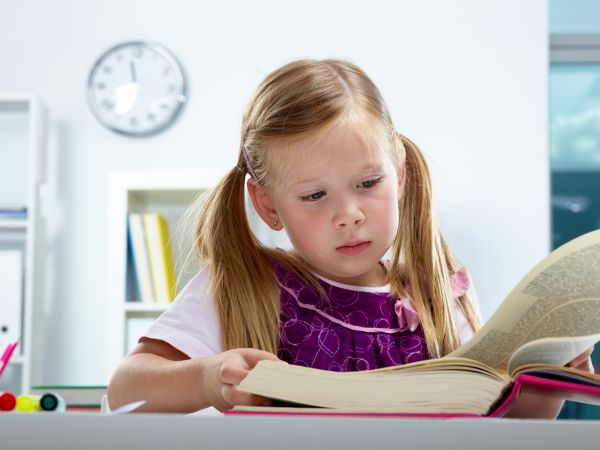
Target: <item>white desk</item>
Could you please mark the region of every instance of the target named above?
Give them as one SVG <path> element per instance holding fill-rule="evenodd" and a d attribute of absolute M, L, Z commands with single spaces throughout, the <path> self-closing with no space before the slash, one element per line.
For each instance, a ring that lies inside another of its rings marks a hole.
<path fill-rule="evenodd" d="M 523 421 L 504 419 L 462 419 L 440 420 L 376 418 L 352 418 L 218 417 L 145 414 L 114 416 L 75 414 L 59 415 L 0 413 L 0 446 L 1 450 L 38 449 L 51 450 L 141 449 L 145 450 L 212 449 L 261 450 L 269 448 L 312 450 L 317 448 L 347 450 L 353 449 L 462 450 L 497 449 L 501 450 L 534 449 L 546 450 L 555 449 L 598 450 L 600 446 L 600 422 L 588 421 Z"/>

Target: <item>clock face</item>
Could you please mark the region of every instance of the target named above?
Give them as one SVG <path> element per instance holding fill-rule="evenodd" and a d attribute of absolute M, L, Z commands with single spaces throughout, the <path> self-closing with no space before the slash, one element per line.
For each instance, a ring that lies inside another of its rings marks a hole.
<path fill-rule="evenodd" d="M 112 130 L 124 134 L 135 136 L 143 136 L 155 133 L 163 129 L 174 120 L 186 99 L 185 94 L 185 85 L 182 70 L 173 56 L 165 49 L 157 44 L 146 42 L 128 42 L 113 47 L 100 56 L 89 74 L 87 90 L 88 102 L 93 113 L 100 122 Z"/>

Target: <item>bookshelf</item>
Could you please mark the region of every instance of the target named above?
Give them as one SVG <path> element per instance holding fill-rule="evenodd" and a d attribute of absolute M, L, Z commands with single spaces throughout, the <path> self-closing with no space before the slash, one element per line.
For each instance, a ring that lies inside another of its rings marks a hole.
<path fill-rule="evenodd" d="M 0 250 L 5 257 L 10 254 L 19 256 L 13 270 L 7 265 L 0 274 L 0 348 L 8 341 L 19 337 L 19 344 L 0 380 L 0 391 L 5 390 L 15 393 L 28 392 L 32 384 L 40 382 L 42 372 L 43 324 L 45 277 L 46 227 L 44 218 L 40 211 L 40 200 L 42 187 L 46 181 L 46 156 L 48 117 L 46 106 L 33 94 L 0 94 L 0 211 L 5 212 L 16 207 L 26 207 L 25 218 L 0 218 Z M 10 283 L 21 288 L 14 291 L 14 297 L 1 290 Z M 19 303 L 11 305 L 12 300 Z"/>
<path fill-rule="evenodd" d="M 167 309 L 168 305 L 142 303 L 135 293 L 133 276 L 127 242 L 127 218 L 129 213 L 159 212 L 167 221 L 173 249 L 178 292 L 199 269 L 194 253 L 190 253 L 192 246 L 193 216 L 184 222 L 185 214 L 200 193 L 216 184 L 221 175 L 215 172 L 187 171 L 117 171 L 109 173 L 108 186 L 108 212 L 107 275 L 108 313 L 107 334 L 109 353 L 109 372 L 113 371 L 128 351 L 133 338 L 127 334 L 143 333 L 151 321 Z"/>
<path fill-rule="evenodd" d="M 193 246 L 193 231 L 196 215 L 185 215 L 200 193 L 215 186 L 224 174 L 214 170 L 201 171 L 117 171 L 109 173 L 107 227 L 108 232 L 107 253 L 107 303 L 108 307 L 107 338 L 109 369 L 111 374 L 136 340 L 158 316 L 170 305 L 142 303 L 134 294 L 132 273 L 127 241 L 127 213 L 160 212 L 167 221 L 172 242 L 178 292 L 198 271 L 199 267 L 195 254 L 190 252 Z M 246 195 L 247 214 L 251 230 L 263 244 L 275 247 L 290 248 L 289 240 L 284 232 L 275 233 L 262 222 L 250 204 L 250 198 Z M 132 333 L 133 338 L 127 336 Z"/>

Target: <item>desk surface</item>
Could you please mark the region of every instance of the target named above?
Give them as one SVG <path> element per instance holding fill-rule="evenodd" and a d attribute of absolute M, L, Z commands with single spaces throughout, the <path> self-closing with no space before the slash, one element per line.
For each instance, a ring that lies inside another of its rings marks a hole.
<path fill-rule="evenodd" d="M 237 417 L 185 416 L 180 415 L 136 414 L 110 416 L 83 414 L 28 414 L 0 413 L 0 448 L 9 450 L 41 448 L 46 450 L 57 449 L 117 449 L 172 450 L 196 448 L 218 449 L 262 450 L 267 448 L 288 449 L 391 449 L 425 450 L 442 449 L 479 450 L 483 448 L 504 450 L 525 448 L 542 450 L 571 448 L 579 450 L 600 448 L 600 421 L 558 421 L 494 419 L 448 419 L 444 420 L 380 418 Z"/>

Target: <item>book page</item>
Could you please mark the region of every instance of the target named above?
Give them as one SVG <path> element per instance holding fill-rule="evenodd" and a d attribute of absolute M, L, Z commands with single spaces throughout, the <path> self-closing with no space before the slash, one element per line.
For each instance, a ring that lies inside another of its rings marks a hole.
<path fill-rule="evenodd" d="M 338 408 L 367 411 L 416 413 L 423 412 L 485 414 L 507 385 L 507 380 L 488 376 L 482 376 L 482 372 L 440 367 L 436 370 L 422 371 L 373 371 L 339 372 L 311 368 L 262 359 L 239 384 L 240 390 L 274 399 L 297 404 L 329 408 Z"/>
<path fill-rule="evenodd" d="M 600 374 L 596 373 L 592 373 L 571 367 L 567 366 L 545 365 L 535 364 L 537 365 L 526 365 L 516 368 L 512 375 L 515 377 L 521 373 L 545 378 L 549 378 L 561 381 L 565 381 L 575 383 L 582 385 L 595 386 L 600 386 Z"/>
<path fill-rule="evenodd" d="M 529 364 L 533 360 L 536 364 L 546 365 L 563 366 L 573 359 L 572 357 L 563 355 L 576 355 L 580 354 L 600 340 L 600 335 L 592 335 L 573 338 L 547 338 L 527 343 L 514 352 L 508 363 L 508 372 L 513 376 L 520 368 Z"/>
<path fill-rule="evenodd" d="M 595 336 L 590 345 L 600 337 L 600 229 L 581 236 L 556 249 L 529 272 L 511 292 L 491 318 L 471 340 L 447 356 L 470 358 L 484 363 L 503 373 L 507 373 L 509 360 L 516 350 L 528 343 L 542 339 L 556 337 Z M 568 362 L 581 352 L 578 346 L 554 346 L 546 347 L 546 352 L 555 352 L 552 358 L 560 363 Z M 526 355 L 535 359 L 541 354 L 537 351 L 525 352 L 518 357 L 520 362 L 534 363 L 539 362 L 534 360 L 524 361 Z"/>

